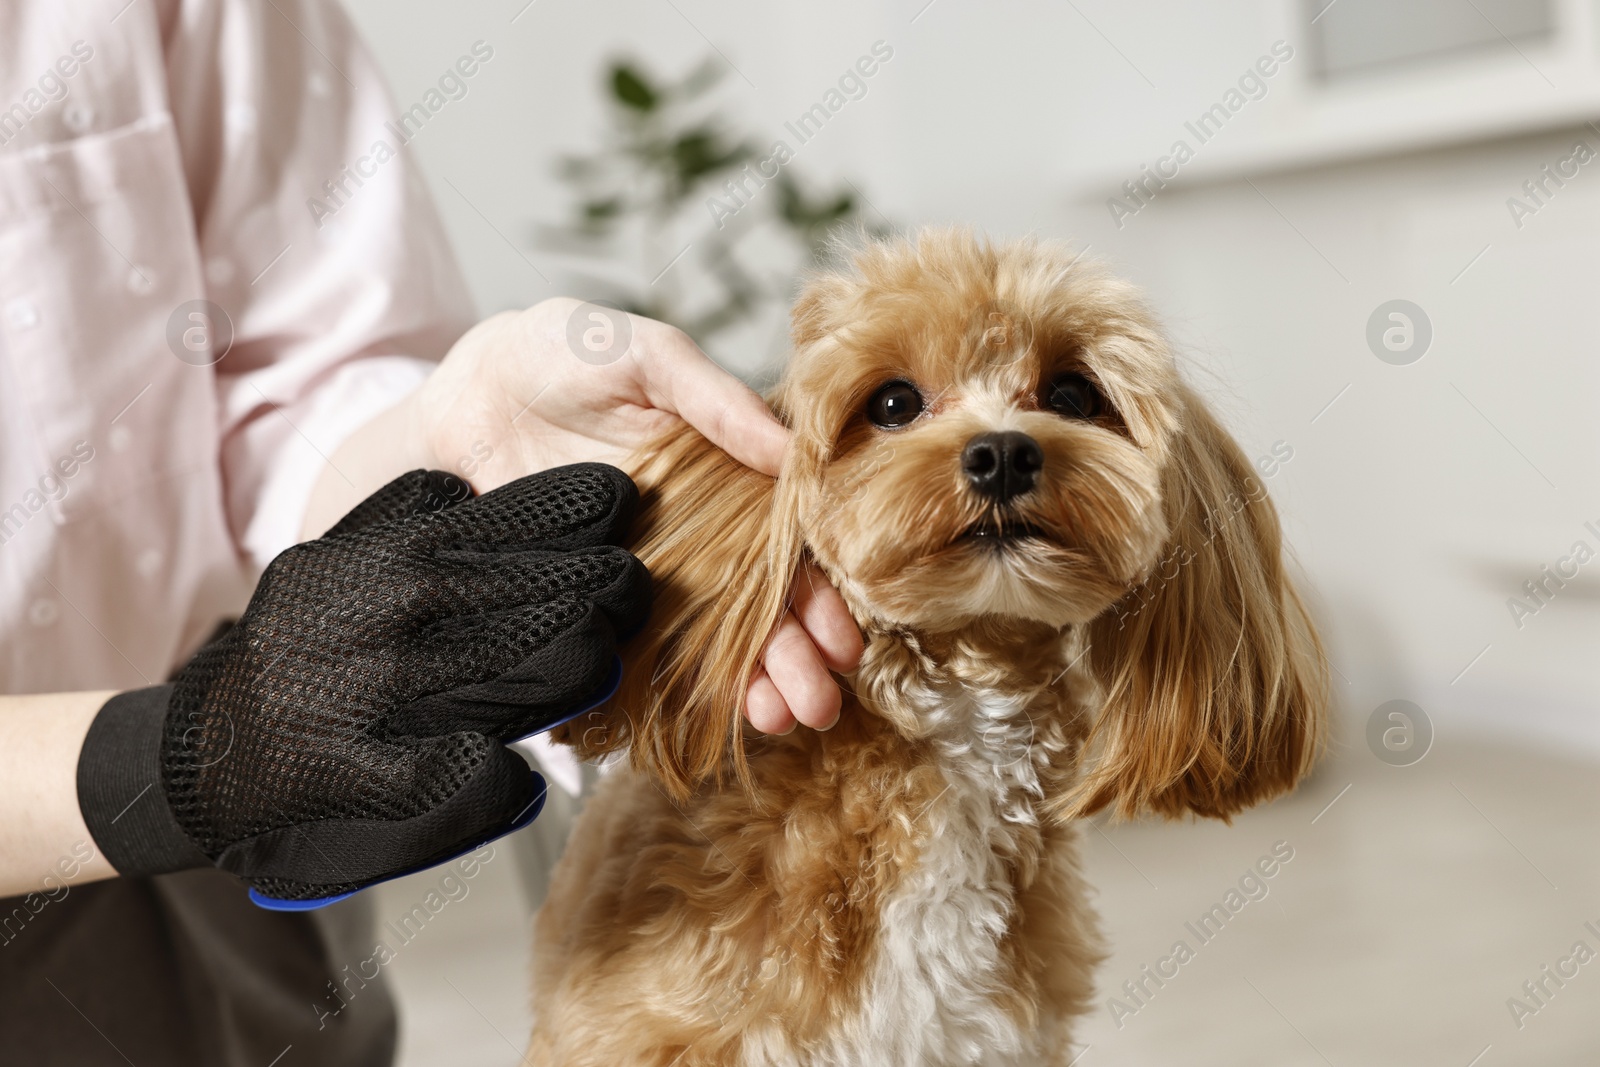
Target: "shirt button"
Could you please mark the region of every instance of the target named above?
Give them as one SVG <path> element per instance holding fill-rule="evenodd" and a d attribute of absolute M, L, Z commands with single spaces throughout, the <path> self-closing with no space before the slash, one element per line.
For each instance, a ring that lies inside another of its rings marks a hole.
<path fill-rule="evenodd" d="M 126 426 L 118 425 L 112 427 L 108 436 L 108 443 L 114 453 L 122 453 L 126 451 L 132 441 L 132 435 Z"/>
<path fill-rule="evenodd" d="M 6 318 L 14 329 L 27 329 L 37 325 L 39 318 L 36 308 L 30 301 L 20 298 L 10 301 L 6 306 Z"/>
<path fill-rule="evenodd" d="M 156 549 L 148 549 L 139 556 L 136 562 L 136 568 L 139 574 L 147 579 L 153 577 L 161 567 L 163 560 L 162 553 Z"/>
<path fill-rule="evenodd" d="M 93 121 L 94 113 L 93 108 L 78 102 L 68 104 L 63 110 L 62 115 L 63 122 L 72 132 L 81 134 L 89 128 Z"/>
<path fill-rule="evenodd" d="M 308 79 L 308 87 L 311 94 L 320 98 L 328 96 L 331 88 L 328 79 L 319 72 L 313 72 Z"/>
<path fill-rule="evenodd" d="M 231 124 L 244 131 L 253 131 L 257 123 L 257 111 L 253 106 L 241 103 L 232 105 L 227 108 L 227 116 Z"/>
<path fill-rule="evenodd" d="M 130 291 L 137 294 L 144 294 L 150 292 L 154 286 L 153 273 L 149 267 L 139 263 L 131 269 L 127 278 L 127 285 Z"/>
<path fill-rule="evenodd" d="M 29 621 L 36 627 L 42 628 L 47 627 L 56 622 L 59 617 L 59 608 L 54 600 L 47 598 L 39 598 L 30 606 L 28 614 Z"/>
<path fill-rule="evenodd" d="M 231 260 L 220 257 L 210 259 L 207 263 L 205 270 L 208 281 L 215 286 L 225 286 L 234 278 L 235 268 Z"/>

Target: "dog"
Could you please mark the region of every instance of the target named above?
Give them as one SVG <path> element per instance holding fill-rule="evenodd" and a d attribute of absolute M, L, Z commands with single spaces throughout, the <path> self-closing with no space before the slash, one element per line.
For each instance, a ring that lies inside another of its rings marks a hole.
<path fill-rule="evenodd" d="M 657 580 L 653 620 L 625 647 L 626 678 L 611 703 L 557 731 L 586 760 L 627 751 L 627 765 L 606 776 L 580 816 L 535 926 L 535 1031 L 526 1061 L 536 1067 L 1067 1065 L 1073 1021 L 1089 1007 L 1103 950 L 1077 857 L 1080 821 L 1097 812 L 1223 818 L 1291 788 L 1310 770 L 1324 739 L 1327 662 L 1308 613 L 1285 571 L 1277 513 L 1247 459 L 1178 373 L 1165 338 L 1132 286 L 1056 244 L 1033 240 L 994 244 L 956 228 L 866 244 L 808 281 L 792 313 L 793 358 L 768 401 L 794 434 L 777 481 L 740 466 L 685 426 L 643 451 L 632 469 L 643 494 L 635 549 Z M 806 556 L 837 585 L 866 638 L 833 729 L 757 737 L 742 722 L 744 690 Z"/>

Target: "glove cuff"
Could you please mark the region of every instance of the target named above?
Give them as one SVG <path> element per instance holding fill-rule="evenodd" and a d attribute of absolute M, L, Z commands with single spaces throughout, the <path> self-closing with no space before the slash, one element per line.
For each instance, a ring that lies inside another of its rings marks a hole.
<path fill-rule="evenodd" d="M 80 810 L 97 847 L 120 875 L 151 875 L 211 865 L 211 861 L 180 828 L 171 811 L 162 782 L 160 754 L 172 684 L 122 692 L 107 701 L 89 727 L 79 758 L 76 777 Z"/>

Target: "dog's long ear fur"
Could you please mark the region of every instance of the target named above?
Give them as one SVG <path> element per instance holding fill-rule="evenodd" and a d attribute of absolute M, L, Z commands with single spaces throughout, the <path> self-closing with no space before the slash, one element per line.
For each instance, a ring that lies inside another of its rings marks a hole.
<path fill-rule="evenodd" d="M 786 609 L 789 585 L 802 550 L 793 506 L 781 504 L 773 479 L 745 467 L 685 425 L 643 449 L 632 472 L 643 497 L 631 547 L 652 574 L 655 601 L 646 628 L 623 647 L 624 674 L 619 692 L 604 706 L 553 733 L 587 759 L 626 748 L 634 766 L 652 775 L 673 796 L 682 800 L 703 780 L 747 779 L 742 729 L 745 694 L 762 650 Z"/>
<path fill-rule="evenodd" d="M 1243 453 L 1186 386 L 1180 424 L 1166 466 L 1162 492 L 1170 533 L 1164 555 L 1146 581 L 1091 625 L 1089 664 L 1104 689 L 1104 701 L 1086 744 L 1085 775 L 1061 803 L 1061 815 L 1082 816 L 1110 806 L 1124 817 L 1146 809 L 1172 818 L 1188 812 L 1222 818 L 1292 787 L 1311 767 L 1322 744 L 1327 698 L 1326 660 L 1310 619 L 1286 573 L 1277 513 Z"/>

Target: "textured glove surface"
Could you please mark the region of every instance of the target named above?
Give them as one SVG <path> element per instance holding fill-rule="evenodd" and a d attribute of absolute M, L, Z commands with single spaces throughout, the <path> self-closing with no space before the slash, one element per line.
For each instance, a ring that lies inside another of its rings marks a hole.
<path fill-rule="evenodd" d="M 544 784 L 504 743 L 544 728 L 584 706 L 608 680 L 617 637 L 641 626 L 649 605 L 649 577 L 636 559 L 618 547 L 637 499 L 631 480 L 612 467 L 584 463 L 524 478 L 471 500 L 462 482 L 439 472 L 411 471 L 368 499 L 323 538 L 293 547 L 272 561 L 239 624 L 195 657 L 175 680 L 160 749 L 162 783 L 177 825 L 217 865 L 241 875 L 268 896 L 292 900 L 330 896 L 440 859 L 512 825 L 539 799 Z"/>

